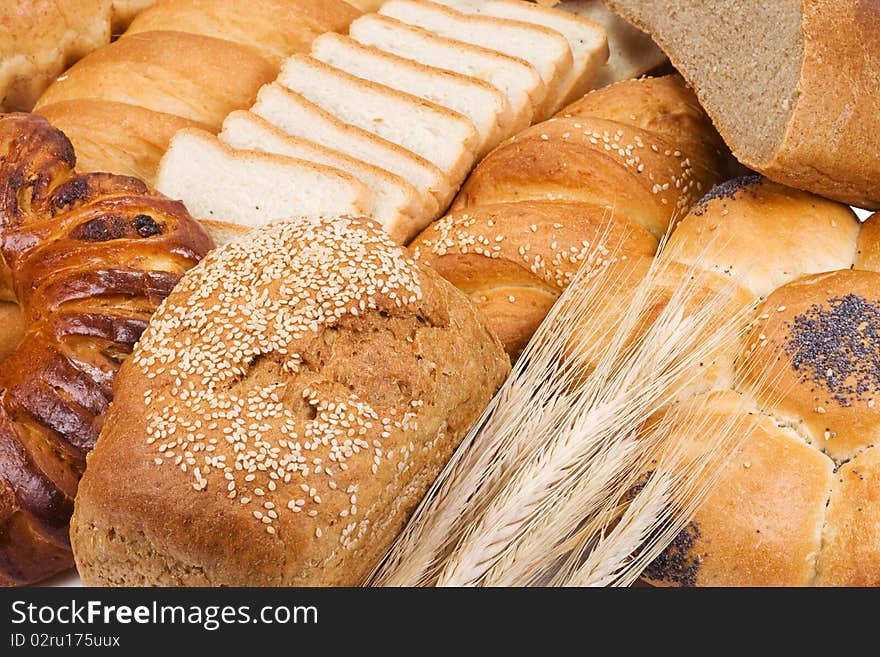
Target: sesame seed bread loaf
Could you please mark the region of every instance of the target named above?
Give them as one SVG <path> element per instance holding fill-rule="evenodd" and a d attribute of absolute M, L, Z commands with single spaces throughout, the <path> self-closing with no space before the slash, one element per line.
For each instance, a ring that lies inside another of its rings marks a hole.
<path fill-rule="evenodd" d="M 373 216 L 394 240 L 403 243 L 424 227 L 423 215 L 424 207 L 415 188 L 403 179 L 391 173 L 305 139 L 294 137 L 286 134 L 255 114 L 245 111 L 236 111 L 227 116 L 219 139 L 234 149 L 261 151 L 309 161 L 341 170 L 354 176 L 370 189 L 373 199 Z"/>
<path fill-rule="evenodd" d="M 433 67 L 484 80 L 505 94 L 515 115 L 510 123 L 512 133 L 520 132 L 531 124 L 535 108 L 546 95 L 546 88 L 537 70 L 527 61 L 455 39 L 440 37 L 431 32 L 379 14 L 368 14 L 352 22 L 348 35 L 360 43 Z"/>
<path fill-rule="evenodd" d="M 298 219 L 255 231 L 244 241 L 213 251 L 197 271 L 182 281 L 154 320 L 120 375 L 114 406 L 92 455 L 76 501 L 71 540 L 79 570 L 86 585 L 359 585 L 371 573 L 462 437 L 506 376 L 510 363 L 481 315 L 461 294 L 429 269 L 421 269 L 370 220 L 329 217 Z"/>
<path fill-rule="evenodd" d="M 488 16 L 467 15 L 426 0 L 391 0 L 382 6 L 380 14 L 429 30 L 440 36 L 463 41 L 508 55 L 526 60 L 536 68 L 544 83 L 547 95 L 534 108 L 535 119 L 541 120 L 549 116 L 559 109 L 561 100 L 559 90 L 569 77 L 573 64 L 572 53 L 564 36 L 558 32 L 542 26 Z"/>
<path fill-rule="evenodd" d="M 880 207 L 880 118 L 880 39 L 880 3 L 862 0 L 818 1 L 810 0 L 778 0 L 773 2 L 732 0 L 705 2 L 698 0 L 609 0 L 607 4 L 653 37 L 692 86 L 735 156 L 744 164 L 778 182 L 853 205 L 874 209 Z"/>
<path fill-rule="evenodd" d="M 286 217 L 297 211 L 319 214 L 340 212 L 358 214 L 372 211 L 372 194 L 359 180 L 341 170 L 286 156 L 263 152 L 234 150 L 206 131 L 188 128 L 180 131 L 174 136 L 160 166 L 157 176 L 157 189 L 168 196 L 182 201 L 196 219 L 227 222 L 249 227 L 261 226 Z"/>
<path fill-rule="evenodd" d="M 427 227 L 410 245 L 417 260 L 429 263 L 463 290 L 484 311 L 512 357 L 517 357 L 551 306 L 583 263 L 595 273 L 615 257 L 651 256 L 676 214 L 684 212 L 707 190 L 725 177 L 726 157 L 707 117 L 679 77 L 670 77 L 622 82 L 591 93 L 548 121 L 533 126 L 497 148 L 478 165 L 460 191 L 449 216 Z"/>

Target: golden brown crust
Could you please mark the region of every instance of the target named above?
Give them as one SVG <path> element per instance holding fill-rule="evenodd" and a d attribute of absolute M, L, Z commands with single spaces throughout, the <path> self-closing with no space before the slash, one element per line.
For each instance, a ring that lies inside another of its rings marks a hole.
<path fill-rule="evenodd" d="M 362 14 L 343 0 L 260 0 L 243 3 L 226 0 L 161 0 L 138 16 L 132 23 L 126 34 L 166 30 L 192 33 L 231 41 L 257 49 L 267 59 L 278 65 L 287 56 L 296 52 L 308 53 L 313 40 L 322 33 L 331 31 L 345 33 L 350 23 Z"/>
<path fill-rule="evenodd" d="M 24 333 L 24 322 L 17 303 L 0 301 L 0 336 L 0 363 L 8 357 L 18 345 L 22 338 Z"/>
<path fill-rule="evenodd" d="M 40 94 L 69 66 L 93 50 L 109 42 L 111 29 L 110 19 L 111 13 L 110 0 L 68 0 L 64 2 L 49 0 L 18 0 L 0 3 L 0 111 L 30 111 Z"/>
<path fill-rule="evenodd" d="M 841 467 L 834 477 L 834 488 L 826 516 L 822 553 L 819 561 L 818 584 L 825 586 L 880 586 L 880 552 L 877 548 L 880 543 L 880 448 L 872 447 Z"/>
<path fill-rule="evenodd" d="M 135 177 L 145 181 L 150 187 L 154 186 L 159 162 L 174 134 L 182 128 L 191 127 L 209 129 L 207 125 L 177 116 L 154 111 L 133 105 L 103 100 L 81 99 L 61 102 L 40 107 L 37 112 L 66 134 L 77 152 L 77 169 L 82 172 L 106 172 Z"/>
<path fill-rule="evenodd" d="M 748 401 L 732 391 L 695 398 L 686 405 L 669 411 L 665 418 L 673 418 L 671 440 L 683 440 L 694 451 L 710 436 L 731 427 L 740 427 L 745 434 L 739 447 L 724 466 L 715 487 L 690 524 L 666 552 L 646 572 L 652 583 L 694 586 L 806 586 L 814 581 L 826 503 L 832 482 L 834 464 L 830 459 L 807 446 L 797 434 L 776 424 L 772 418 L 755 413 Z M 694 435 L 693 426 L 700 426 L 701 430 Z"/>
<path fill-rule="evenodd" d="M 277 77 L 277 67 L 263 58 L 252 48 L 223 40 L 184 32 L 161 31 L 130 35 L 94 52 L 82 59 L 47 89 L 36 104 L 36 109 L 59 102 L 80 99 L 105 100 L 137 105 L 154 111 L 175 115 L 206 124 L 218 131 L 227 113 L 253 104 L 259 87 Z"/>
<path fill-rule="evenodd" d="M 275 224 L 215 251 L 175 290 L 122 370 L 112 414 L 92 455 L 77 501 L 71 537 L 80 571 L 86 584 L 352 585 L 361 583 L 383 554 L 444 463 L 508 372 L 510 363 L 480 314 L 460 293 L 430 270 L 422 270 L 371 221 L 343 218 L 313 218 Z"/>
<path fill-rule="evenodd" d="M 707 111 L 731 148 L 743 164 L 780 183 L 849 204 L 872 209 L 880 208 L 880 160 L 873 155 L 880 149 L 880 135 L 876 118 L 880 113 L 880 96 L 876 71 L 880 69 L 880 50 L 875 36 L 880 28 L 880 6 L 872 0 L 847 0 L 832 3 L 801 0 L 803 56 L 794 104 L 785 132 L 772 157 L 763 160 L 750 155 L 748 146 L 731 141 L 725 115 L 720 108 L 707 104 Z M 659 33 L 639 15 L 637 3 L 609 1 L 613 9 L 653 36 L 700 96 L 702 83 L 682 61 L 684 56 L 669 49 L 676 35 Z M 676 25 L 676 29 L 693 29 L 685 21 Z"/>
<path fill-rule="evenodd" d="M 876 370 L 879 353 L 875 333 L 880 329 L 880 273 L 846 269 L 839 271 L 803 277 L 776 290 L 757 311 L 757 319 L 750 332 L 747 348 L 739 364 L 742 386 L 754 394 L 764 408 L 789 423 L 815 447 L 839 461 L 853 457 L 856 453 L 880 439 L 880 381 Z"/>
<path fill-rule="evenodd" d="M 880 214 L 874 214 L 865 221 L 863 225 L 858 239 L 855 266 L 858 269 L 863 269 L 875 271 L 880 271 Z"/>
<path fill-rule="evenodd" d="M 26 583 L 46 577 L 72 565 L 67 526 L 79 477 L 113 393 L 113 379 L 121 361 L 126 358 L 156 308 L 185 271 L 211 247 L 207 237 L 181 205 L 150 191 L 140 180 L 103 174 L 74 175 L 74 150 L 63 134 L 35 115 L 9 114 L 0 116 L 0 254 L 9 271 L 0 280 L 3 294 L 15 292 L 27 330 L 12 354 L 0 364 L 0 564 L 0 584 Z"/>
<path fill-rule="evenodd" d="M 552 305 L 582 266 L 590 277 L 611 260 L 622 257 L 654 255 L 658 241 L 637 223 L 621 218 L 614 220 L 606 209 L 583 203 L 522 201 L 524 202 L 476 206 L 451 214 L 428 227 L 410 246 L 414 259 L 430 265 L 462 291 L 485 313 L 492 328 L 512 357 L 518 356 Z"/>
<path fill-rule="evenodd" d="M 758 296 L 766 296 L 778 287 L 803 275 L 846 268 L 852 264 L 859 228 L 858 219 L 849 207 L 751 175 L 730 180 L 715 188 L 691 210 L 674 231 L 664 251 L 664 256 L 684 263 L 701 267 L 732 278 Z"/>

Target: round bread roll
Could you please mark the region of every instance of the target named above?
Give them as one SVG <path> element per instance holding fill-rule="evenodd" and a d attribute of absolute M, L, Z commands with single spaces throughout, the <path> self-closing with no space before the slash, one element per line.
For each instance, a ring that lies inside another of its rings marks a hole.
<path fill-rule="evenodd" d="M 74 146 L 77 158 L 77 169 L 82 172 L 107 172 L 139 178 L 154 188 L 156 171 L 160 160 L 174 134 L 184 127 L 210 128 L 205 124 L 185 118 L 124 103 L 102 100 L 79 99 L 60 102 L 38 108 L 37 112 L 66 134 Z"/>
<path fill-rule="evenodd" d="M 592 371 L 600 358 L 607 353 L 628 310 L 635 304 L 643 309 L 626 344 L 631 345 L 642 339 L 671 301 L 684 302 L 683 313 L 688 316 L 705 303 L 714 303 L 724 308 L 718 312 L 716 321 L 706 323 L 699 331 L 707 337 L 726 326 L 746 310 L 753 298 L 747 291 L 716 274 L 673 262 L 652 269 L 653 259 L 644 257 L 622 259 L 609 264 L 595 281 L 579 280 L 593 288 L 592 295 L 604 302 L 590 308 L 588 319 L 571 331 L 565 349 L 566 357 L 571 365 L 585 372 Z M 730 387 L 734 380 L 734 362 L 741 345 L 733 340 L 704 360 L 694 365 L 696 369 L 683 373 L 686 379 L 673 386 L 676 399 L 686 399 L 696 394 L 710 390 Z M 683 286 L 688 292 L 680 297 Z"/>
<path fill-rule="evenodd" d="M 140 106 L 153 111 L 174 115 L 205 124 L 217 131 L 228 112 L 252 105 L 259 87 L 277 77 L 277 67 L 259 55 L 254 49 L 228 41 L 184 32 L 160 31 L 129 35 L 86 56 L 71 68 L 45 91 L 36 104 L 35 109 L 64 101 L 84 99 L 115 101 Z"/>
<path fill-rule="evenodd" d="M 665 257 L 730 276 L 756 296 L 765 296 L 781 285 L 806 274 L 835 270 L 851 266 L 860 229 L 857 217 L 847 206 L 777 184 L 753 174 L 728 181 L 712 189 L 677 226 L 664 251 Z"/>
<path fill-rule="evenodd" d="M 214 250 L 191 276 L 186 276 L 157 314 L 117 380 L 115 400 L 77 495 L 71 539 L 79 571 L 87 585 L 354 585 L 362 583 L 378 563 L 438 473 L 509 371 L 509 360 L 478 310 L 456 289 L 429 269 L 422 269 L 372 221 L 344 217 L 291 220 L 255 230 L 243 240 Z"/>
<path fill-rule="evenodd" d="M 759 309 L 759 315 L 750 332 L 748 348 L 740 362 L 741 385 L 758 399 L 762 407 L 798 430 L 810 444 L 839 461 L 849 460 L 858 452 L 880 440 L 880 273 L 848 269 L 803 277 L 774 291 Z"/>
<path fill-rule="evenodd" d="M 697 397 L 683 405 L 674 407 L 659 416 L 670 423 L 670 441 L 681 441 L 688 449 L 699 450 L 709 436 L 733 427 L 743 434 L 739 447 L 725 464 L 712 491 L 692 520 L 663 554 L 649 566 L 644 575 L 652 584 L 688 586 L 806 586 L 816 582 L 817 558 L 823 548 L 823 527 L 826 503 L 835 480 L 834 465 L 831 459 L 808 446 L 796 432 L 755 411 L 746 399 L 733 391 L 720 391 Z"/>

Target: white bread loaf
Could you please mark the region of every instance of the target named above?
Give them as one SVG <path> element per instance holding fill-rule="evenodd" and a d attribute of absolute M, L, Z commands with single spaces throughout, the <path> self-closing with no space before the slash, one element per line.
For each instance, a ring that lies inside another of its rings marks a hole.
<path fill-rule="evenodd" d="M 530 126 L 535 109 L 546 95 L 546 88 L 537 70 L 525 60 L 508 56 L 493 50 L 461 41 L 441 37 L 431 32 L 380 14 L 368 14 L 353 22 L 350 27 L 349 35 L 358 42 L 433 67 L 486 81 L 504 93 L 507 98 L 514 116 L 511 120 L 511 130 L 515 133 Z"/>
<path fill-rule="evenodd" d="M 608 45 L 604 29 L 598 24 L 583 17 L 559 10 L 539 6 L 519 0 L 433 0 L 463 13 L 472 13 L 514 20 L 543 26 L 558 32 L 567 39 L 573 58 L 573 64 L 567 79 L 561 84 L 556 101 L 559 107 L 579 99 L 591 89 L 599 70 L 608 59 Z"/>
<path fill-rule="evenodd" d="M 223 144 L 213 134 L 197 129 L 188 128 L 177 132 L 160 164 L 157 179 L 157 189 L 171 198 L 182 200 L 193 217 L 198 219 L 229 222 L 251 227 L 260 226 L 295 215 L 321 215 L 339 213 L 369 214 L 372 202 L 370 191 L 355 178 L 339 170 L 283 156 L 249 151 L 236 151 Z"/>
<path fill-rule="evenodd" d="M 277 81 L 298 93 L 343 121 L 373 133 L 430 161 L 447 174 L 449 189 L 455 189 L 474 163 L 479 137 L 473 124 L 465 116 L 386 86 L 366 81 L 324 64 L 313 58 L 295 54 L 284 62 Z"/>
<path fill-rule="evenodd" d="M 573 63 L 572 54 L 567 41 L 560 33 L 543 27 L 506 19 L 475 15 L 467 15 L 426 0 L 390 0 L 380 9 L 380 13 L 410 24 L 432 31 L 441 36 L 467 42 L 526 60 L 537 69 L 547 89 L 547 95 L 535 109 L 535 120 L 544 119 L 559 109 L 559 90 L 569 76 Z"/>
<path fill-rule="evenodd" d="M 429 215 L 436 216 L 448 203 L 448 185 L 441 170 L 426 160 L 369 132 L 343 122 L 304 98 L 277 83 L 272 83 L 263 87 L 258 93 L 257 102 L 251 107 L 251 111 L 290 135 L 312 140 L 395 174 L 412 183 L 421 194 Z"/>
<path fill-rule="evenodd" d="M 483 81 L 428 66 L 385 52 L 375 47 L 362 45 L 348 37 L 333 33 L 326 33 L 315 40 L 312 45 L 312 57 L 358 77 L 403 91 L 452 110 L 469 118 L 476 128 L 480 136 L 479 156 L 484 155 L 502 140 L 512 134 L 512 111 L 506 98 L 500 91 Z"/>
<path fill-rule="evenodd" d="M 246 2 L 231 2 L 227 0 L 160 0 L 135 19 L 126 34 L 163 30 L 179 31 L 228 40 L 255 48 L 266 58 L 277 64 L 294 52 L 307 52 L 313 39 L 326 31 L 345 32 L 349 23 L 361 14 L 342 0 L 250 0 Z"/>
<path fill-rule="evenodd" d="M 411 184 L 389 172 L 308 140 L 289 135 L 255 114 L 245 111 L 235 111 L 226 118 L 219 139 L 234 149 L 273 153 L 307 161 L 341 170 L 355 177 L 367 186 L 373 194 L 373 217 L 395 241 L 403 242 L 409 239 L 429 221 L 424 212 L 424 208 L 417 191 Z"/>

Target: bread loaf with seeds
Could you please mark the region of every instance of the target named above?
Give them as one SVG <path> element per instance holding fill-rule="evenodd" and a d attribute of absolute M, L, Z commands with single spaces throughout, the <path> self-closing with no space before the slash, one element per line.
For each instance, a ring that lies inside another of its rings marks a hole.
<path fill-rule="evenodd" d="M 212 252 L 201 267 L 183 280 L 155 318 L 118 380 L 115 403 L 93 453 L 76 502 L 71 538 L 79 571 L 87 585 L 359 585 L 372 572 L 437 474 L 508 373 L 509 360 L 481 314 L 463 295 L 431 270 L 420 267 L 372 221 L 354 217 L 299 218 L 252 232 L 248 238 Z"/>
<path fill-rule="evenodd" d="M 728 162 L 723 145 L 696 100 L 679 77 L 671 77 L 627 81 L 590 93 L 546 122 L 535 125 L 500 146 L 478 165 L 462 188 L 449 215 L 426 228 L 410 245 L 417 260 L 430 264 L 462 290 L 483 309 L 511 356 L 519 354 L 549 309 L 583 264 L 596 271 L 612 259 L 652 255 L 671 222 L 727 174 Z"/>

